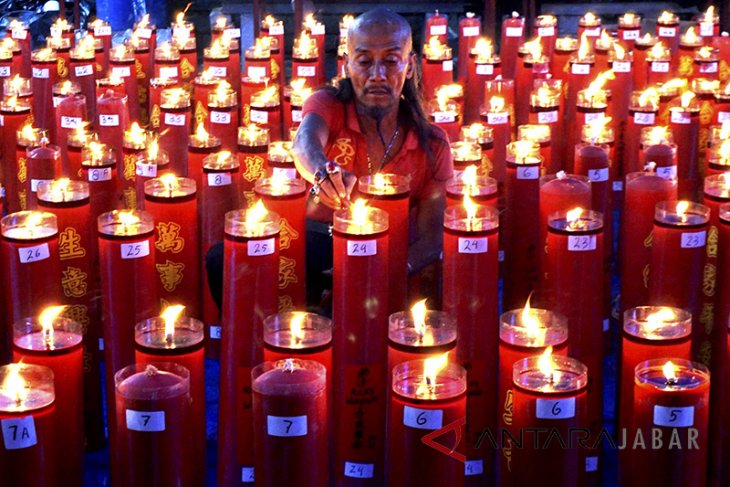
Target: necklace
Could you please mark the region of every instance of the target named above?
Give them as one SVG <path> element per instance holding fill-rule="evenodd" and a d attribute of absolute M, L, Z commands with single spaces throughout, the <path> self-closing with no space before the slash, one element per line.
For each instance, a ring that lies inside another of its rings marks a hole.
<path fill-rule="evenodd" d="M 383 167 L 387 161 L 389 155 L 398 137 L 399 133 L 398 127 L 397 126 L 386 148 L 377 170 L 375 172 L 379 172 Z M 367 153 L 368 171 L 370 175 L 374 174 L 372 165 L 369 153 Z"/>

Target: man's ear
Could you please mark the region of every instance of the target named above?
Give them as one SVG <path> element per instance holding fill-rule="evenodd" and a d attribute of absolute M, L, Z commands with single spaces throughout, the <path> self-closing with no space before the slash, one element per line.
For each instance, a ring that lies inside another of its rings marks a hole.
<path fill-rule="evenodd" d="M 415 71 L 416 54 L 412 51 L 411 52 L 408 57 L 408 63 L 406 69 L 407 70 L 406 74 L 406 78 L 409 79 L 413 78 Z"/>
<path fill-rule="evenodd" d="M 349 68 L 349 57 L 346 51 L 343 55 L 343 65 L 344 73 L 345 77 L 349 78 L 350 77 Z"/>

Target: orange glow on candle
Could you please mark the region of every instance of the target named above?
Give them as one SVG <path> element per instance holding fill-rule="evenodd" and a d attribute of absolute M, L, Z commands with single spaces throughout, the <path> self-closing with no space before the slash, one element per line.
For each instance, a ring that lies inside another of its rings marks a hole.
<path fill-rule="evenodd" d="M 695 26 L 690 26 L 680 38 L 680 42 L 683 44 L 690 45 L 697 44 L 701 43 L 701 38 L 697 34 Z"/>
<path fill-rule="evenodd" d="M 64 306 L 48 306 L 38 315 L 38 320 L 41 325 L 44 344 L 45 344 L 46 350 L 51 350 L 55 349 L 54 340 L 54 329 L 53 322 L 59 317 L 66 307 Z M 67 178 L 67 185 L 69 180 Z"/>
<path fill-rule="evenodd" d="M 677 382 L 676 370 L 676 366 L 670 360 L 665 363 L 662 369 L 663 373 L 668 384 L 673 384 Z"/>
<path fill-rule="evenodd" d="M 553 365 L 552 353 L 553 349 L 552 346 L 548 346 L 545 350 L 540 356 L 538 360 L 538 367 L 540 371 L 551 384 L 555 381 L 555 371 Z"/>
<path fill-rule="evenodd" d="M 493 113 L 503 112 L 505 108 L 505 98 L 498 96 L 492 96 L 489 101 L 490 112 Z"/>
<path fill-rule="evenodd" d="M 704 13 L 702 19 L 703 22 L 711 23 L 715 23 L 714 22 L 716 18 L 715 13 L 715 7 L 711 4 Z"/>
<path fill-rule="evenodd" d="M 537 62 L 539 60 L 543 57 L 543 49 L 541 41 L 539 37 L 537 37 L 531 41 L 523 43 L 522 49 L 529 55 L 525 59 L 533 62 Z"/>
<path fill-rule="evenodd" d="M 424 45 L 423 49 L 424 55 L 426 59 L 433 60 L 438 60 L 449 59 L 451 56 L 451 48 L 441 42 L 439 36 L 430 36 L 428 43 Z"/>
<path fill-rule="evenodd" d="M 427 299 L 422 299 L 414 304 L 410 309 L 411 315 L 416 333 L 419 335 L 419 343 L 423 344 L 423 340 L 426 334 L 426 325 L 425 321 L 427 312 L 426 303 Z M 425 343 L 425 345 L 430 345 L 433 343 Z M 431 338 L 430 342 L 432 342 L 432 337 L 428 337 Z"/>
<path fill-rule="evenodd" d="M 695 98 L 696 96 L 694 92 L 690 91 L 686 91 L 681 95 L 680 99 L 680 103 L 682 108 L 690 108 L 690 106 L 692 102 Z"/>
<path fill-rule="evenodd" d="M 185 309 L 185 305 L 168 305 L 159 316 L 164 320 L 164 331 L 166 339 L 166 343 L 170 345 L 174 342 L 175 324 Z"/>
<path fill-rule="evenodd" d="M 670 11 L 664 10 L 657 19 L 659 23 L 664 24 L 671 24 L 677 22 L 677 18 L 675 14 L 674 13 Z"/>
<path fill-rule="evenodd" d="M 584 31 L 580 38 L 579 48 L 577 54 L 577 58 L 580 62 L 580 60 L 587 60 L 592 53 L 592 45 L 590 40 Z"/>
<path fill-rule="evenodd" d="M 485 37 L 480 37 L 476 42 L 470 53 L 476 56 L 476 62 L 480 63 L 484 63 L 493 59 L 495 54 L 494 50 L 494 46 L 491 40 Z"/>
<path fill-rule="evenodd" d="M 299 59 L 312 59 L 318 57 L 318 52 L 316 40 L 309 36 L 306 30 L 302 30 L 299 38 L 294 38 L 293 57 Z"/>
<path fill-rule="evenodd" d="M 424 364 L 423 380 L 416 388 L 415 396 L 419 398 L 431 398 L 435 396 L 435 385 L 436 387 L 438 373 L 448 365 L 448 352 L 447 352 L 437 356 L 425 359 Z"/>
<path fill-rule="evenodd" d="M 544 344 L 547 329 L 541 326 L 535 316 L 535 314 L 530 306 L 530 301 L 531 295 L 529 295 L 521 314 L 520 324 L 530 339 L 529 344 L 533 346 Z"/>
<path fill-rule="evenodd" d="M 2 384 L 0 384 L 0 390 L 4 396 L 15 399 L 15 404 L 17 408 L 21 408 L 28 397 L 30 392 L 30 388 L 20 375 L 19 372 L 23 364 L 17 363 L 15 364 L 8 364 L 7 367 L 11 370 L 6 377 Z"/>

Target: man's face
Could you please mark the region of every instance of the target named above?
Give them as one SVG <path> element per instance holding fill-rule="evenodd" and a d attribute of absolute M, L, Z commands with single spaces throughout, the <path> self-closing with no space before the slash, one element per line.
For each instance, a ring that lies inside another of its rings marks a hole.
<path fill-rule="evenodd" d="M 406 79 L 413 75 L 413 56 L 411 55 L 410 40 L 407 33 L 387 27 L 380 27 L 371 25 L 351 32 L 348 42 L 347 62 L 345 66 L 346 72 L 352 81 L 357 101 L 367 109 L 384 110 L 388 111 L 398 106 L 398 102 Z"/>

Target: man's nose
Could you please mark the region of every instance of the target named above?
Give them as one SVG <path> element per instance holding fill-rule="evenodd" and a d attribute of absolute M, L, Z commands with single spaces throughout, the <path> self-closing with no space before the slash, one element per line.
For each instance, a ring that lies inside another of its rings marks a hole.
<path fill-rule="evenodd" d="M 384 61 L 375 60 L 372 65 L 370 72 L 370 78 L 381 79 L 386 77 L 386 66 Z"/>

